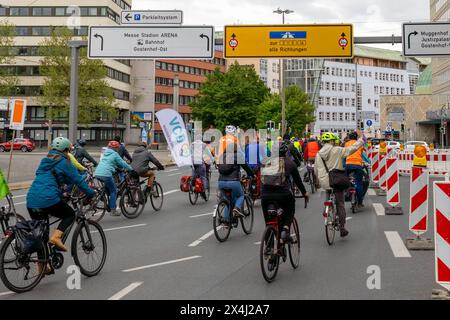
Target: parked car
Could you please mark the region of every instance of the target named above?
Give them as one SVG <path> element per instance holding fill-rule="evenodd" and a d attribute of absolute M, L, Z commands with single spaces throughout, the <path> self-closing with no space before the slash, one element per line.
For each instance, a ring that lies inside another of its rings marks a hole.
<path fill-rule="evenodd" d="M 396 141 L 385 141 L 388 149 L 390 149 L 399 150 L 400 148 L 400 142 Z M 374 146 L 377 151 L 379 148 L 379 144 L 378 144 Z"/>
<path fill-rule="evenodd" d="M 20 150 L 23 152 L 30 152 L 34 150 L 35 148 L 35 143 L 32 139 L 24 138 L 15 138 L 14 141 L 13 146 L 13 150 Z M 9 142 L 1 143 L 0 146 L 0 152 L 10 151 L 11 149 L 11 141 L 7 141 Z"/>
<path fill-rule="evenodd" d="M 426 142 L 422 141 L 407 141 L 405 145 L 405 151 L 414 151 L 415 147 L 415 145 L 422 145 L 426 147 L 427 151 L 429 151 L 429 146 Z"/>

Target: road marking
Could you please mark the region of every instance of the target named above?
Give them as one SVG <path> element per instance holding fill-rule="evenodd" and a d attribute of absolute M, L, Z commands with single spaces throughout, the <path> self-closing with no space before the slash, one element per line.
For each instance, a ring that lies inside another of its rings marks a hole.
<path fill-rule="evenodd" d="M 182 174 L 182 172 L 176 172 L 178 173 L 170 174 L 169 173 L 168 177 L 176 176 Z"/>
<path fill-rule="evenodd" d="M 214 212 L 212 212 L 208 213 L 202 214 L 190 216 L 189 218 L 195 218 L 205 216 L 209 216 L 214 214 Z"/>
<path fill-rule="evenodd" d="M 165 172 L 167 173 L 171 173 L 172 172 L 178 171 L 181 169 L 172 169 Z"/>
<path fill-rule="evenodd" d="M 353 219 L 353 217 L 346 217 L 346 221 Z"/>
<path fill-rule="evenodd" d="M 176 190 L 172 190 L 164 193 L 163 195 L 165 196 L 176 192 L 181 191 L 178 189 L 174 189 Z"/>
<path fill-rule="evenodd" d="M 9 294 L 14 294 L 14 292 L 10 291 L 8 292 L 6 292 L 0 293 L 0 296 L 11 295 Z"/>
<path fill-rule="evenodd" d="M 121 299 L 135 289 L 144 283 L 142 282 L 134 282 L 111 297 L 107 300 L 119 300 Z"/>
<path fill-rule="evenodd" d="M 28 195 L 26 194 L 22 195 L 15 195 L 14 194 L 13 199 L 22 197 L 26 197 Z"/>
<path fill-rule="evenodd" d="M 404 257 L 410 258 L 411 256 L 408 250 L 404 244 L 398 232 L 396 231 L 385 231 L 385 234 L 391 248 L 395 257 L 398 258 L 406 258 Z"/>
<path fill-rule="evenodd" d="M 368 189 L 368 191 L 367 191 L 369 196 L 375 196 L 376 194 L 376 193 L 374 189 Z"/>
<path fill-rule="evenodd" d="M 380 203 L 374 203 L 372 204 L 374 208 L 377 215 L 378 216 L 385 216 L 385 210 L 384 206 Z"/>
<path fill-rule="evenodd" d="M 155 267 L 180 262 L 201 258 L 201 256 L 190 256 L 192 257 L 188 257 L 180 259 L 168 261 L 140 267 L 124 270 L 121 271 L 123 272 L 130 272 L 137 271 L 141 270 Z"/>
<path fill-rule="evenodd" d="M 139 224 L 137 225 L 133 225 L 120 227 L 105 229 L 102 230 L 106 232 L 108 231 L 111 231 L 125 229 L 139 227 L 145 226 L 148 224 Z"/>
<path fill-rule="evenodd" d="M 19 205 L 26 204 L 26 200 L 25 202 L 14 203 L 15 206 Z"/>
<path fill-rule="evenodd" d="M 190 244 L 189 243 L 189 247 L 194 247 L 200 244 L 200 243 L 208 238 L 214 234 L 214 230 L 212 230 L 210 231 L 201 237 L 197 240 Z"/>
<path fill-rule="evenodd" d="M 257 245 L 260 245 L 261 244 L 261 240 L 260 242 L 256 242 L 253 244 Z"/>

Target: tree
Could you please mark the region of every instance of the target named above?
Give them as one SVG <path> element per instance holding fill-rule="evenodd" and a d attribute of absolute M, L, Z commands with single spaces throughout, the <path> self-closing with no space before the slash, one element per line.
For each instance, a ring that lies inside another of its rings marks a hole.
<path fill-rule="evenodd" d="M 314 115 L 315 107 L 309 100 L 309 96 L 298 87 L 293 85 L 285 89 L 286 101 L 286 120 L 288 124 L 288 128 L 291 128 L 291 133 L 297 135 L 301 135 L 305 129 L 306 125 L 314 121 L 315 119 Z M 258 107 L 257 126 L 259 128 L 266 128 L 266 121 L 272 120 L 276 123 L 281 123 L 281 100 L 279 94 L 272 94 L 266 98 L 266 100 Z"/>
<path fill-rule="evenodd" d="M 269 93 L 269 90 L 260 79 L 253 68 L 248 66 L 242 66 L 235 62 L 226 73 L 221 73 L 217 68 L 213 74 L 209 75 L 207 80 L 201 87 L 201 89 L 195 100 L 190 104 L 195 119 L 202 121 L 204 128 L 211 126 L 221 129 L 230 124 L 237 126 L 243 129 L 255 128 L 257 109 Z"/>
<path fill-rule="evenodd" d="M 58 114 L 62 112 L 68 113 L 70 102 L 70 88 L 71 54 L 68 44 L 73 37 L 73 31 L 67 28 L 58 28 L 53 31 L 51 36 L 43 41 L 40 45 L 40 55 L 44 57 L 41 61 L 41 73 L 45 78 L 41 100 L 43 105 L 49 107 L 47 111 L 47 118 L 51 121 Z M 117 116 L 118 112 L 115 106 L 115 101 L 112 89 L 108 84 L 105 78 L 107 74 L 106 68 L 101 60 L 91 60 L 87 58 L 87 52 L 86 48 L 81 48 L 79 56 L 79 81 L 78 99 L 79 103 L 78 116 L 79 122 L 83 124 L 88 124 L 97 120 L 102 112 L 107 112 L 113 120 Z"/>
<path fill-rule="evenodd" d="M 14 54 L 13 50 L 14 42 L 15 29 L 14 25 L 9 24 L 4 22 L 0 22 L 0 64 L 10 64 L 14 58 Z M 19 81 L 12 67 L 2 66 L 0 69 L 0 96 L 9 97 L 14 95 L 16 88 L 19 84 Z"/>

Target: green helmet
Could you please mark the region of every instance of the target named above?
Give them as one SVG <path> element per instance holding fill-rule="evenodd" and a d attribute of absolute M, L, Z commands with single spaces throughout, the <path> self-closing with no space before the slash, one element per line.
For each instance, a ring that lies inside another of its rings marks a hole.
<path fill-rule="evenodd" d="M 52 148 L 57 150 L 60 151 L 64 151 L 70 149 L 71 143 L 67 138 L 62 137 L 58 137 L 54 139 L 52 143 Z"/>
<path fill-rule="evenodd" d="M 320 140 L 324 142 L 328 142 L 334 140 L 336 140 L 336 136 L 334 134 L 330 132 L 327 132 L 321 135 Z"/>

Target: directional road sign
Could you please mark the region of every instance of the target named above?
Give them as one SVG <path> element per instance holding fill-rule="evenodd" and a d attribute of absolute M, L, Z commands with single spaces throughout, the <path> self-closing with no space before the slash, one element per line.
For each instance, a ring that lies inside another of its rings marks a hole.
<path fill-rule="evenodd" d="M 450 56 L 450 22 L 438 22 L 434 23 L 430 22 L 431 23 L 403 23 L 403 52 L 404 56 Z"/>
<path fill-rule="evenodd" d="M 212 59 L 214 55 L 214 28 L 211 26 L 167 26 L 162 27 L 150 26 L 92 26 L 89 31 L 88 58 L 99 59 L 107 58 L 114 59 Z"/>
<path fill-rule="evenodd" d="M 338 24 L 334 25 L 328 24 L 320 25 L 257 25 L 225 26 L 225 57 L 230 58 L 239 57 L 243 58 L 248 57 L 263 57 L 286 58 L 284 57 L 351 58 L 353 55 L 353 26 L 349 24 Z"/>
<path fill-rule="evenodd" d="M 135 25 L 137 24 L 141 25 L 168 24 L 183 24 L 183 12 L 179 10 L 164 11 L 143 10 L 139 11 L 121 11 L 121 24 L 131 24 Z"/>

